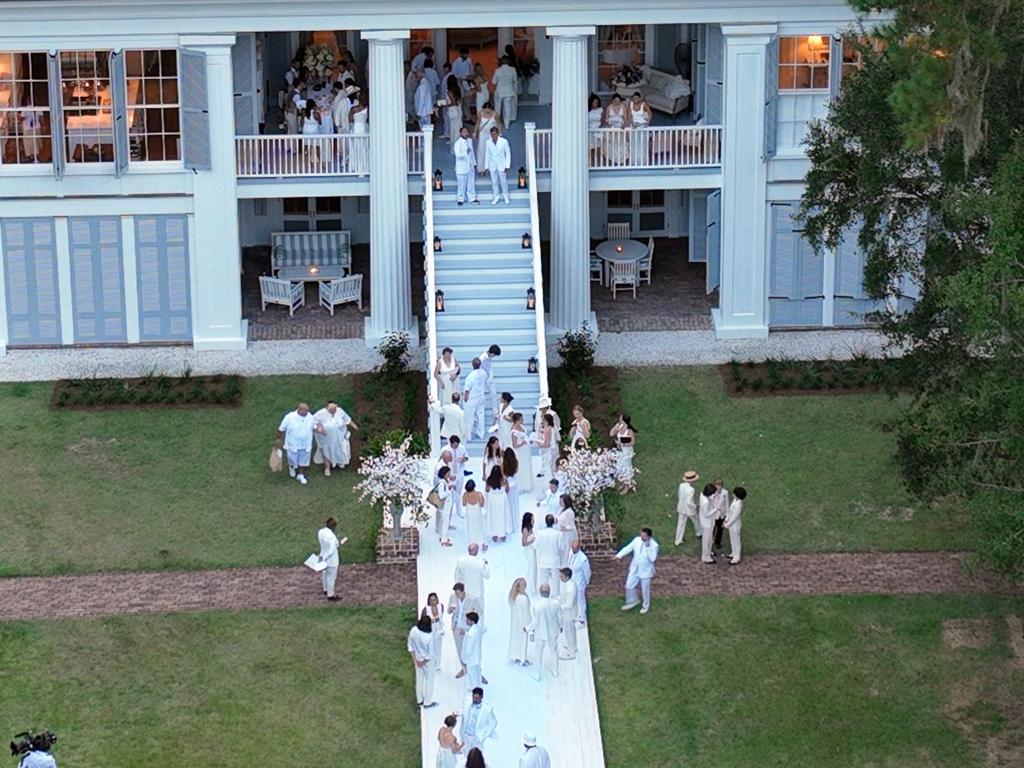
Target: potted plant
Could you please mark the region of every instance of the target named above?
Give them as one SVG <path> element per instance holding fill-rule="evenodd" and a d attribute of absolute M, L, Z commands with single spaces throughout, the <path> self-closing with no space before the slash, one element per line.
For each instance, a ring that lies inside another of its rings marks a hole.
<path fill-rule="evenodd" d="M 353 489 L 360 492 L 360 500 L 370 499 L 372 504 L 381 508 L 384 529 L 390 528 L 394 541 L 401 541 L 403 536 L 401 522 L 404 511 L 410 514 L 415 525 L 430 519 L 424 507 L 423 487 L 426 479 L 422 457 L 410 452 L 412 437 L 408 435 L 398 446 L 386 441 L 379 456 L 363 456 L 358 472 L 363 478 Z"/>

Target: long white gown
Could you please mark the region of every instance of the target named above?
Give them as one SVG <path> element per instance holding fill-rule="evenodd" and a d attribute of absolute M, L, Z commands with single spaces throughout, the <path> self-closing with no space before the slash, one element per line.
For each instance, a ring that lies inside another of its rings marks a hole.
<path fill-rule="evenodd" d="M 443 356 L 437 361 L 437 369 L 441 375 L 438 384 L 438 394 L 439 404 L 443 406 L 451 403 L 451 395 L 455 392 L 459 392 L 460 377 L 456 376 L 453 382 L 450 375 L 460 368 L 456 359 L 453 354 L 451 364 L 445 364 Z"/>
<path fill-rule="evenodd" d="M 488 489 L 486 496 L 486 502 L 488 526 L 488 535 L 492 537 L 505 537 L 507 533 L 507 495 L 503 487 L 498 489 Z"/>
<path fill-rule="evenodd" d="M 482 173 L 485 167 L 486 151 L 486 142 L 490 140 L 490 129 L 497 125 L 497 118 L 493 116 L 481 120 L 479 126 L 479 131 L 477 139 L 477 169 L 478 173 Z"/>
<path fill-rule="evenodd" d="M 481 505 L 477 504 L 465 504 L 464 510 L 467 522 L 467 544 L 477 543 L 479 545 L 483 545 L 486 539 L 484 527 L 485 511 Z"/>
<path fill-rule="evenodd" d="M 535 489 L 533 465 L 530 447 L 525 430 L 513 430 L 511 434 L 514 438 L 512 445 L 518 461 L 519 469 L 517 476 L 519 493 L 527 495 L 534 493 Z"/>
<path fill-rule="evenodd" d="M 629 481 L 634 478 L 635 472 L 633 465 L 634 448 L 632 438 L 628 437 L 617 436 L 616 440 L 620 451 L 616 465 L 616 474 L 618 479 L 624 481 Z"/>
<path fill-rule="evenodd" d="M 326 407 L 321 409 L 314 414 L 314 422 L 320 424 L 324 428 L 325 434 L 314 432 L 317 448 L 314 458 L 316 464 L 328 463 L 332 466 L 344 467 L 348 465 L 351 459 L 350 436 L 348 426 L 351 422 L 351 418 L 342 408 L 337 407 L 333 416 Z"/>
<path fill-rule="evenodd" d="M 527 538 L 527 544 L 523 546 L 523 550 L 526 563 L 526 569 L 525 578 L 527 582 L 527 592 L 531 595 L 537 594 L 537 562 L 536 537 L 534 533 L 530 533 Z"/>
<path fill-rule="evenodd" d="M 439 743 L 436 764 L 436 768 L 456 768 L 457 764 L 457 757 L 453 751 Z"/>
<path fill-rule="evenodd" d="M 367 141 L 358 140 L 354 147 L 352 162 L 352 170 L 360 174 L 366 174 L 369 170 L 369 150 Z M 351 125 L 351 133 L 359 136 L 368 134 L 368 109 L 363 109 L 357 112 L 350 113 Z"/>
<path fill-rule="evenodd" d="M 511 430 L 512 426 L 511 422 L 508 418 L 514 411 L 512 404 L 503 405 L 496 415 L 498 426 L 498 433 L 499 443 L 503 451 L 507 448 L 511 446 Z"/>
<path fill-rule="evenodd" d="M 528 642 L 528 635 L 525 630 L 531 621 L 530 599 L 524 594 L 518 594 L 510 606 L 510 629 L 508 655 L 510 661 L 522 662 L 527 660 Z"/>
<path fill-rule="evenodd" d="M 520 515 L 519 507 L 518 472 L 514 475 L 506 475 L 506 480 L 509 486 L 507 494 L 507 518 L 509 525 L 507 532 L 510 535 L 519 529 Z"/>

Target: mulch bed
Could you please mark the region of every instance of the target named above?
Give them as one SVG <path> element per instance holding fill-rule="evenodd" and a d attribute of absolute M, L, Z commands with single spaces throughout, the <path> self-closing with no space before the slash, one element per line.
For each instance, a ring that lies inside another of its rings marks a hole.
<path fill-rule="evenodd" d="M 423 372 L 408 371 L 400 379 L 383 381 L 376 372 L 354 375 L 353 382 L 355 397 L 354 410 L 360 430 L 351 434 L 352 455 L 361 455 L 364 444 L 376 435 L 395 430 L 426 433 L 428 404 Z"/>
<path fill-rule="evenodd" d="M 813 360 L 809 361 L 769 360 L 762 362 L 732 362 L 718 366 L 726 393 L 732 397 L 747 398 L 806 395 L 876 394 L 906 389 L 906 368 L 899 359 L 878 359 L 859 358 L 848 360 Z"/>
<path fill-rule="evenodd" d="M 561 368 L 549 368 L 549 389 L 554 409 L 562 421 L 563 438 L 567 439 L 572 419 L 572 407 L 578 404 L 582 406 L 592 426 L 592 439 L 596 437 L 596 444 L 611 448 L 615 445 L 607 433 L 617 421 L 623 407 L 618 369 L 609 367 L 594 367 L 586 374 L 572 378 Z"/>
<path fill-rule="evenodd" d="M 240 376 L 219 374 L 210 376 L 171 376 L 155 375 L 138 378 L 88 378 L 56 381 L 49 406 L 54 409 L 83 410 L 131 410 L 157 408 L 181 408 L 240 407 L 244 398 L 244 379 Z"/>

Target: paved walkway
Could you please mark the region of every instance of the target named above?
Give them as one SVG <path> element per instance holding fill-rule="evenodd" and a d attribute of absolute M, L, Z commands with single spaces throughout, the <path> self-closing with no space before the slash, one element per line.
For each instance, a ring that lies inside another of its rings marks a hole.
<path fill-rule="evenodd" d="M 90 616 L 325 606 L 316 577 L 303 567 L 174 572 L 106 573 L 79 576 L 0 578 L 0 620 L 39 619 Z M 654 596 L 777 596 L 788 595 L 986 593 L 1024 594 L 1024 585 L 1011 586 L 987 574 L 970 575 L 963 570 L 966 552 L 918 552 L 910 553 L 750 555 L 738 566 L 704 566 L 692 557 L 664 557 L 659 561 Z M 339 578 L 340 605 L 411 605 L 417 600 L 416 566 L 360 564 L 342 567 Z M 594 558 L 590 596 L 620 596 L 625 565 L 607 556 Z"/>

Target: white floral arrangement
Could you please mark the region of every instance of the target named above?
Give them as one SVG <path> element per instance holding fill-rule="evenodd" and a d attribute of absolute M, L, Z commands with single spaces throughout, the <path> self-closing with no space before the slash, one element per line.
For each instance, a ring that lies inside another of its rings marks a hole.
<path fill-rule="evenodd" d="M 303 63 L 303 67 L 312 75 L 323 79 L 333 72 L 335 61 L 334 53 L 327 45 L 310 45 L 305 48 Z"/>
<path fill-rule="evenodd" d="M 618 480 L 619 450 L 600 448 L 594 451 L 584 448 L 568 451 L 565 469 L 565 486 L 563 491 L 572 498 L 575 509 L 584 519 L 590 517 L 594 502 L 607 490 L 615 487 Z"/>
<path fill-rule="evenodd" d="M 406 437 L 401 444 L 394 446 L 389 442 L 385 443 L 380 456 L 362 458 L 357 472 L 364 477 L 353 489 L 360 492 L 360 502 L 368 498 L 374 506 L 381 506 L 384 528 L 396 528 L 404 511 L 410 514 L 415 524 L 426 522 L 430 518 L 424 506 L 424 488 L 426 477 L 422 458 L 410 454 L 411 437 Z"/>

